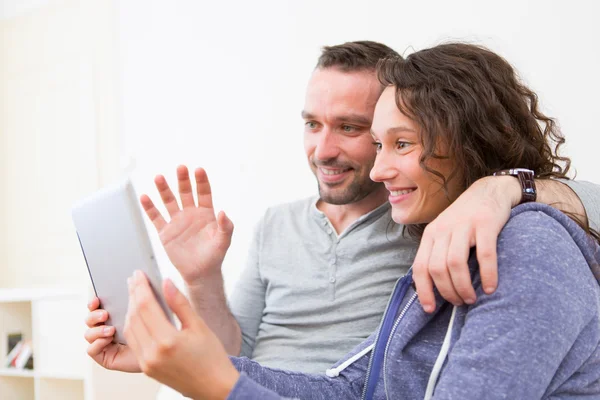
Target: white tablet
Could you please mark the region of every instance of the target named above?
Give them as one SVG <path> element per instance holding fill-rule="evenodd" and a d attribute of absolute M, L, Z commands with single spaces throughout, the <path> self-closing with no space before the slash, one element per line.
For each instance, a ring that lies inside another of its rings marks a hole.
<path fill-rule="evenodd" d="M 173 316 L 162 295 L 162 280 L 143 219 L 142 211 L 135 191 L 129 178 L 117 184 L 99 191 L 86 198 L 73 207 L 72 216 L 96 296 L 100 299 L 100 307 L 108 311 L 109 317 L 107 324 L 116 327 L 115 342 L 126 344 L 123 332 L 128 305 L 128 293 L 127 278 L 131 276 L 135 270 L 141 270 L 146 274 L 158 301 L 169 320 L 173 323 Z"/>

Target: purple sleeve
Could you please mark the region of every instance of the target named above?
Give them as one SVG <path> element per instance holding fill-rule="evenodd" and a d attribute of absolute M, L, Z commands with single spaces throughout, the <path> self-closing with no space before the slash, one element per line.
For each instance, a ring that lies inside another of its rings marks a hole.
<path fill-rule="evenodd" d="M 230 400 L 260 399 L 267 400 L 285 398 L 321 399 L 354 398 L 360 398 L 364 382 L 364 378 L 368 362 L 368 356 L 364 356 L 334 379 L 323 375 L 314 375 L 268 368 L 246 358 L 229 357 L 241 375 L 239 380 L 228 398 Z"/>
<path fill-rule="evenodd" d="M 283 399 L 278 394 L 260 385 L 252 380 L 244 373 L 242 373 L 232 391 L 228 397 L 229 400 L 252 400 L 256 399 L 267 400 Z"/>

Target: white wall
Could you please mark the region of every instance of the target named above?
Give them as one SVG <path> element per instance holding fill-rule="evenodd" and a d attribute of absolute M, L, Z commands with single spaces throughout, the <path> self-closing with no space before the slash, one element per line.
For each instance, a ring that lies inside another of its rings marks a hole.
<path fill-rule="evenodd" d="M 3 11 L 14 10 L 0 18 L 0 64 L 1 99 L 0 106 L 0 129 L 2 136 L 0 155 L 2 162 L 0 193 L 3 199 L 0 239 L 4 246 L 0 278 L 0 287 L 19 287 L 69 285 L 80 285 L 88 282 L 81 254 L 70 218 L 70 206 L 79 196 L 98 187 L 96 157 L 96 132 L 94 79 L 93 41 L 85 21 L 86 9 L 75 0 L 59 2 L 26 2 L 22 4 L 3 2 Z"/>
<path fill-rule="evenodd" d="M 91 287 L 85 264 L 71 220 L 70 209 L 74 202 L 119 174 L 118 143 L 116 77 L 116 0 L 0 0 L 0 288 L 55 287 L 77 291 Z M 106 371 L 95 365 L 88 377 L 90 399 L 129 399 L 133 391 L 142 398 L 152 398 L 158 390 L 158 383 L 142 375 L 126 374 Z M 62 310 L 65 323 L 55 323 L 51 334 L 46 334 L 48 315 L 41 319 L 33 312 L 33 323 L 40 338 L 83 336 L 85 326 L 80 314 Z M 45 380 L 40 387 L 58 398 L 69 398 L 69 384 L 62 386 L 60 380 Z M 62 360 L 56 359 L 49 369 L 61 370 L 61 363 L 71 361 L 68 356 Z M 73 325 L 79 327 L 79 333 L 70 330 Z M 82 349 L 81 357 L 91 364 Z M 78 308 L 85 312 L 85 301 Z"/>
<path fill-rule="evenodd" d="M 3 0 L 0 4 L 0 19 L 7 19 L 12 18 L 26 14 L 32 12 L 47 5 L 51 0 Z"/>
<path fill-rule="evenodd" d="M 485 44 L 506 57 L 540 96 L 545 110 L 558 119 L 568 140 L 568 152 L 579 172 L 578 178 L 600 182 L 596 154 L 599 141 L 595 116 L 600 108 L 600 78 L 597 71 L 600 60 L 600 26 L 597 22 L 600 8 L 595 1 L 506 1 L 500 2 L 462 1 L 255 1 L 209 2 L 161 0 L 120 2 L 120 23 L 123 149 L 122 164 L 131 156 L 137 160 L 136 181 L 140 191 L 149 191 L 157 199 L 151 183 L 155 173 L 164 173 L 173 180 L 175 166 L 180 163 L 206 168 L 212 181 L 216 207 L 228 211 L 237 226 L 234 241 L 226 261 L 225 272 L 229 287 L 243 265 L 253 226 L 266 206 L 315 193 L 316 187 L 303 155 L 301 111 L 306 83 L 322 45 L 365 39 L 382 41 L 404 54 L 450 39 L 466 40 Z"/>

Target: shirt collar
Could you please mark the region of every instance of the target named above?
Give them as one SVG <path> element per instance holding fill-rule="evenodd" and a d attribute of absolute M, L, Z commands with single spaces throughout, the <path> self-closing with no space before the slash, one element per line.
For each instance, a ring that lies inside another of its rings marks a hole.
<path fill-rule="evenodd" d="M 358 219 L 349 226 L 353 226 L 367 222 L 375 220 L 388 211 L 391 207 L 390 203 L 387 200 L 386 202 L 374 209 L 358 218 Z M 317 207 L 317 203 L 320 199 L 319 195 L 312 197 L 311 203 L 310 210 L 312 217 L 318 221 L 322 221 L 327 219 L 327 216 L 321 211 Z"/>

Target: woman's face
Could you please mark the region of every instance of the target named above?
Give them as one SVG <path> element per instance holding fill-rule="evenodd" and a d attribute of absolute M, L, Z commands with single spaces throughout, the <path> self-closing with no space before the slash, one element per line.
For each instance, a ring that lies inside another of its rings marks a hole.
<path fill-rule="evenodd" d="M 374 181 L 383 183 L 390 193 L 389 198 L 392 208 L 392 217 L 395 222 L 402 224 L 416 224 L 429 223 L 439 215 L 451 202 L 446 195 L 440 178 L 428 172 L 421 167 L 419 160 L 423 150 L 420 139 L 419 126 L 399 110 L 396 104 L 395 97 L 396 88 L 390 85 L 383 92 L 376 105 L 372 127 L 372 135 L 377 147 L 377 156 L 369 177 Z M 428 167 L 440 173 L 447 178 L 450 174 L 454 166 L 451 160 L 447 159 L 442 160 L 430 158 L 426 163 Z M 452 179 L 448 184 L 449 195 L 453 201 L 458 195 L 457 179 Z"/>

